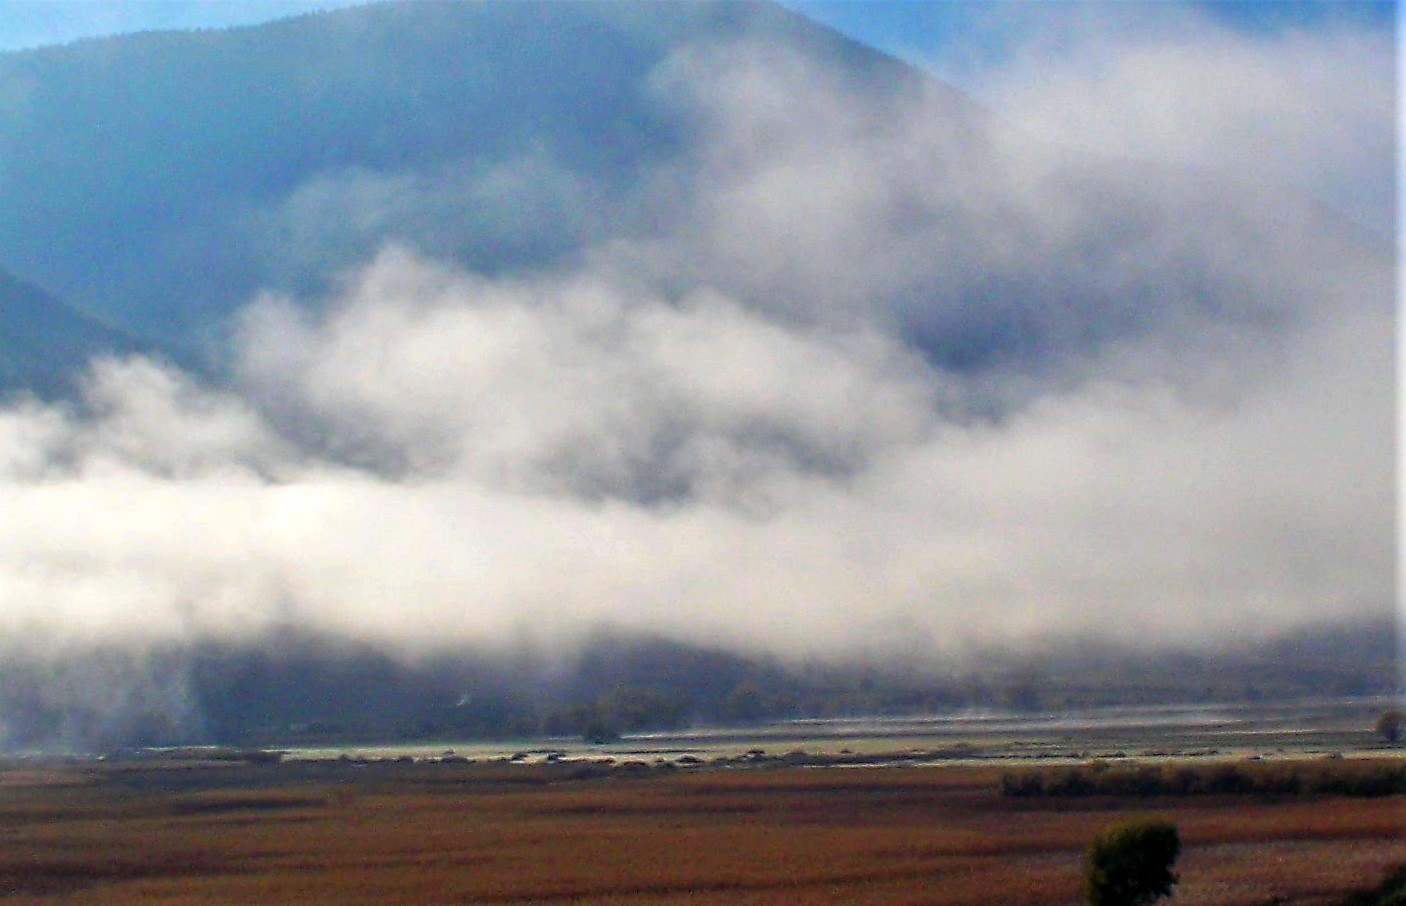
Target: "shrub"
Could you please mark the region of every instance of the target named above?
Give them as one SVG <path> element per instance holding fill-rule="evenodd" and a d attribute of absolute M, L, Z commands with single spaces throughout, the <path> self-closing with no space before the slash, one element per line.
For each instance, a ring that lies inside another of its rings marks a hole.
<path fill-rule="evenodd" d="M 1009 797 L 1028 797 L 1041 796 L 1045 794 L 1045 779 L 1043 773 L 1035 770 L 1030 770 L 1019 772 L 1005 772 L 1001 775 L 1000 782 L 1002 794 Z"/>
<path fill-rule="evenodd" d="M 1222 763 L 1210 768 L 1205 778 L 1205 788 L 1207 792 L 1215 794 L 1243 794 L 1252 791 L 1254 784 L 1249 774 L 1238 765 L 1229 763 Z"/>
<path fill-rule="evenodd" d="M 1082 797 L 1092 795 L 1095 791 L 1095 784 L 1086 773 L 1077 767 L 1070 767 L 1056 770 L 1045 782 L 1045 794 L 1053 796 Z"/>
<path fill-rule="evenodd" d="M 1083 767 L 1034 768 L 1002 774 L 1000 788 L 1007 797 L 1083 797 L 1092 795 L 1122 797 L 1225 795 L 1252 795 L 1267 798 L 1326 795 L 1360 797 L 1376 797 L 1406 794 L 1406 765 L 1387 760 L 1363 760 L 1328 757 L 1312 762 L 1218 762 L 1209 764 L 1115 765 L 1095 761 Z"/>
<path fill-rule="evenodd" d="M 1160 820 L 1134 820 L 1116 826 L 1095 838 L 1088 850 L 1084 877 L 1085 891 L 1090 906 L 1146 906 L 1165 896 L 1170 896 L 1177 881 L 1173 866 L 1180 852 L 1179 833 L 1173 824 Z"/>

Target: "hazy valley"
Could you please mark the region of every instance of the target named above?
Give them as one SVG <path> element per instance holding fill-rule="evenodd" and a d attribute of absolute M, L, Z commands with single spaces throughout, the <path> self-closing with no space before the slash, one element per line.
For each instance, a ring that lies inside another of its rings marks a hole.
<path fill-rule="evenodd" d="M 995 112 L 946 83 L 774 5 L 730 2 L 672 3 L 381 3 L 238 29 L 131 35 L 0 54 L 0 536 L 0 746 L 82 752 L 129 745 L 501 737 L 643 730 L 814 716 L 1056 710 L 1117 703 L 1254 701 L 1389 694 L 1399 681 L 1394 528 L 1394 294 L 1391 244 L 1265 168 L 1144 157 L 1040 134 L 1016 107 Z M 1224 130 L 1188 117 L 1168 132 L 1168 145 L 1213 143 Z M 1221 37 L 1219 59 L 1261 67 L 1254 41 Z M 1324 54 L 1363 59 L 1356 34 L 1324 31 Z"/>

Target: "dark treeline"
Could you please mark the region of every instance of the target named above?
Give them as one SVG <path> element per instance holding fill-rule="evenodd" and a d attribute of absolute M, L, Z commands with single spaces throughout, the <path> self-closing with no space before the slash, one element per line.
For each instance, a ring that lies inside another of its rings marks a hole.
<path fill-rule="evenodd" d="M 1288 761 L 1282 762 L 1247 761 L 1206 764 L 1177 763 L 1116 765 L 1100 760 L 1086 765 L 1025 769 L 1002 774 L 1001 793 L 1012 798 L 1097 796 L 1172 797 L 1207 795 L 1250 795 L 1274 797 L 1316 795 L 1371 797 L 1406 794 L 1406 764 L 1376 760 L 1354 760 L 1326 758 L 1311 762 Z"/>
<path fill-rule="evenodd" d="M 1108 705 L 1273 701 L 1332 695 L 1374 695 L 1390 692 L 1396 671 L 1392 627 L 1340 627 L 1296 636 L 1251 651 L 1187 654 L 1102 650 L 1098 653 L 1027 655 L 993 653 L 958 667 L 790 662 L 650 637 L 603 634 L 566 656 L 523 652 L 402 659 L 369 644 L 290 631 L 246 644 L 210 643 L 137 652 L 112 647 L 55 654 L 16 649 L 0 654 L 0 741 L 5 748 L 93 751 L 133 745 L 194 744 L 266 745 L 443 739 L 488 739 L 579 735 L 602 740 L 624 733 L 705 725 L 743 725 L 779 719 L 914 715 L 979 710 L 1039 713 Z"/>

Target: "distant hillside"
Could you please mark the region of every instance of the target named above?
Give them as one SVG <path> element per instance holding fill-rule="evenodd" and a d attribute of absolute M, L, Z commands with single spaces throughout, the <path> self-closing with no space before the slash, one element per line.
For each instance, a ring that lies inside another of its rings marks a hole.
<path fill-rule="evenodd" d="M 926 715 L 976 710 L 1052 713 L 1102 706 L 1183 703 L 1272 703 L 1314 698 L 1389 695 L 1395 682 L 1394 625 L 1368 623 L 1324 626 L 1283 637 L 1261 650 L 1139 652 L 1107 645 L 1045 653 L 995 652 L 956 669 L 884 663 L 794 663 L 645 636 L 602 635 L 563 662 L 549 662 L 526 651 L 511 656 L 468 653 L 406 663 L 372 645 L 294 630 L 241 644 L 211 643 L 146 650 L 101 649 L 55 661 L 0 648 L 0 752 L 7 747 L 92 748 L 170 743 L 280 744 L 431 739 L 485 739 L 578 734 L 595 721 L 625 732 L 750 723 L 788 718 Z M 104 688 L 125 690 L 119 703 L 99 694 Z"/>
<path fill-rule="evenodd" d="M 1010 367 L 1035 372 L 1159 331 L 1179 332 L 1198 320 L 1271 327 L 1290 292 L 1246 284 L 1237 262 L 1248 253 L 1272 270 L 1296 239 L 1258 214 L 1263 198 L 1211 178 L 1044 148 L 947 85 L 771 3 L 734 0 L 676 3 L 510 1 L 506 2 L 387 2 L 223 31 L 147 33 L 0 55 L 0 260 L 123 330 L 208 347 L 234 312 L 264 290 L 293 294 L 308 305 L 390 242 L 486 275 L 540 274 L 615 255 L 679 295 L 698 288 L 719 289 L 755 307 L 806 320 L 829 314 L 845 325 L 857 310 L 882 310 L 912 344 L 948 370 L 969 374 Z M 1290 219 L 1315 225 L 1309 243 L 1346 242 L 1338 259 L 1364 253 L 1304 204 Z M 1201 249 L 1221 235 L 1235 237 L 1235 249 Z"/>
<path fill-rule="evenodd" d="M 154 347 L 76 310 L 37 287 L 0 270 L 0 398 L 24 390 L 48 397 L 72 389 L 74 377 L 94 356 L 151 353 Z"/>
<path fill-rule="evenodd" d="M 913 71 L 773 5 L 730 2 L 648 4 L 527 2 L 422 2 L 377 4 L 225 31 L 141 34 L 0 55 L 0 194 L 8 200 L 0 224 L 0 257 L 78 304 L 139 332 L 188 338 L 208 332 L 262 287 L 311 292 L 391 239 L 490 273 L 551 264 L 604 237 L 654 231 L 669 213 L 643 199 L 654 169 L 690 151 L 694 123 L 651 79 L 655 68 L 677 47 L 750 35 L 816 57 L 832 70 L 894 90 L 913 82 Z"/>

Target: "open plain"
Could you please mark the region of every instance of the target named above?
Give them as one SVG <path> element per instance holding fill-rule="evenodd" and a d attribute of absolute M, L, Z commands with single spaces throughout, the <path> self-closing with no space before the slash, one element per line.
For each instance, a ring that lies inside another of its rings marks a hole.
<path fill-rule="evenodd" d="M 13 762 L 0 772 L 0 900 L 6 904 L 338 904 L 559 903 L 586 904 L 1076 904 L 1083 851 L 1095 833 L 1126 816 L 1156 814 L 1176 822 L 1184 844 L 1175 903 L 1230 906 L 1337 904 L 1352 891 L 1369 888 L 1406 861 L 1404 796 L 1256 795 L 1020 797 L 1002 794 L 1002 766 L 965 764 L 868 768 L 804 765 L 783 758 L 696 765 L 575 759 L 544 763 L 343 759 L 284 763 L 170 758 L 121 762 Z M 1314 760 L 1305 769 L 1332 769 L 1332 761 Z"/>

